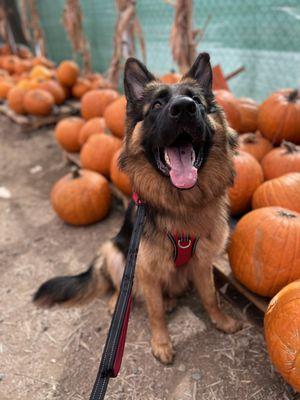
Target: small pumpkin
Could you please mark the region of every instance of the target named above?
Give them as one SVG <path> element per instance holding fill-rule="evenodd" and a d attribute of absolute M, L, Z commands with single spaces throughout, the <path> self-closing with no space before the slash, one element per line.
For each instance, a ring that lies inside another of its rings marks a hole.
<path fill-rule="evenodd" d="M 255 191 L 260 185 L 263 181 L 263 174 L 261 166 L 258 162 L 254 157 L 247 153 L 242 151 L 239 151 L 235 153 L 233 160 L 236 174 L 234 181 L 234 185 L 229 189 L 230 210 L 232 215 L 237 215 L 242 213 L 246 211 L 250 208 L 252 195 Z"/>
<path fill-rule="evenodd" d="M 77 64 L 75 62 L 66 60 L 62 62 L 61 62 L 58 67 L 56 71 L 56 76 L 58 80 L 61 84 L 66 86 L 68 87 L 72 87 L 75 83 L 78 77 L 79 73 L 79 68 Z"/>
<path fill-rule="evenodd" d="M 179 82 L 182 76 L 174 71 L 169 71 L 171 72 L 167 73 L 160 77 L 160 81 L 166 84 L 174 84 Z"/>
<path fill-rule="evenodd" d="M 23 103 L 25 111 L 29 114 L 40 116 L 46 116 L 51 114 L 54 104 L 54 99 L 52 95 L 48 92 L 44 90 L 40 89 L 33 89 L 27 91 L 24 97 L 24 101 Z"/>
<path fill-rule="evenodd" d="M 37 56 L 32 59 L 32 65 L 35 66 L 39 65 L 49 68 L 53 69 L 52 68 L 54 67 L 54 63 L 50 60 L 47 58 L 43 56 Z"/>
<path fill-rule="evenodd" d="M 55 136 L 56 140 L 63 149 L 69 152 L 77 152 L 80 150 L 79 137 L 79 133 L 84 125 L 84 120 L 79 117 L 67 117 L 58 122 L 55 128 Z"/>
<path fill-rule="evenodd" d="M 241 121 L 239 129 L 239 132 L 242 133 L 254 132 L 257 130 L 258 124 L 258 115 L 259 105 L 257 102 L 250 98 L 242 97 L 244 98 L 237 99 L 237 105 L 240 113 Z"/>
<path fill-rule="evenodd" d="M 283 141 L 280 147 L 274 149 L 268 153 L 263 159 L 261 163 L 265 179 L 267 180 L 275 178 L 290 172 L 300 172 L 300 146 L 297 146 L 290 142 Z"/>
<path fill-rule="evenodd" d="M 14 87 L 14 83 L 11 80 L 7 79 L 3 78 L 5 79 L 0 79 L 0 99 L 6 99 L 10 90 Z"/>
<path fill-rule="evenodd" d="M 126 107 L 126 100 L 125 96 L 121 96 L 121 97 L 117 99 L 107 106 L 104 112 L 104 117 L 107 128 L 116 136 L 123 139 L 125 133 L 125 129 Z"/>
<path fill-rule="evenodd" d="M 53 73 L 46 67 L 41 65 L 37 65 L 33 67 L 29 75 L 31 79 L 40 79 L 45 80 L 50 79 L 53 77 Z"/>
<path fill-rule="evenodd" d="M 3 57 L 2 62 L 2 68 L 3 68 L 11 74 L 15 72 L 15 67 L 16 65 L 19 61 L 18 57 L 13 55 L 10 55 Z"/>
<path fill-rule="evenodd" d="M 83 146 L 80 153 L 80 158 L 81 164 L 84 168 L 99 172 L 109 178 L 110 172 L 110 166 L 112 158 L 116 151 L 121 148 L 122 144 L 121 140 L 109 135 L 103 134 L 97 134 L 91 136 L 88 140 Z"/>
<path fill-rule="evenodd" d="M 238 132 L 240 131 L 241 123 L 241 117 L 239 109 L 237 105 L 237 101 L 235 97 L 230 92 L 225 90 L 220 89 L 214 91 L 216 101 L 223 109 L 225 113 L 229 126 L 236 130 Z"/>
<path fill-rule="evenodd" d="M 94 117 L 96 118 L 92 118 L 85 122 L 79 133 L 79 143 L 81 146 L 87 141 L 90 136 L 104 132 L 106 125 L 104 119 L 105 118 L 98 117 Z"/>
<path fill-rule="evenodd" d="M 31 70 L 32 65 L 30 61 L 31 60 L 24 60 L 20 59 L 15 65 L 14 72 L 19 75 L 24 74 L 22 73 L 27 72 Z"/>
<path fill-rule="evenodd" d="M 254 210 L 248 213 L 239 220 L 233 233 L 230 242 L 228 254 L 232 270 L 236 279 L 252 291 L 262 296 L 273 296 L 288 283 L 300 277 L 300 214 L 280 207 L 265 207 Z"/>
<path fill-rule="evenodd" d="M 65 93 L 61 85 L 56 81 L 51 79 L 52 80 L 47 80 L 40 83 L 39 82 L 38 88 L 45 90 L 52 94 L 54 98 L 55 104 L 60 105 L 64 102 L 66 98 Z"/>
<path fill-rule="evenodd" d="M 270 151 L 274 148 L 273 147 L 271 143 L 266 139 L 257 131 L 256 133 L 245 133 L 238 136 L 238 145 L 240 150 L 247 152 L 247 153 L 252 155 L 256 160 L 261 161 L 264 156 Z"/>
<path fill-rule="evenodd" d="M 296 391 L 300 392 L 300 368 L 299 363 L 300 343 L 299 339 L 300 321 L 300 315 L 299 311 L 300 303 L 300 281 L 298 280 L 284 287 L 271 301 L 266 312 L 264 320 L 264 329 L 266 344 L 270 358 L 276 369 L 283 377 Z"/>
<path fill-rule="evenodd" d="M 9 92 L 7 98 L 8 105 L 12 110 L 18 114 L 25 114 L 26 112 L 25 108 L 24 107 L 24 97 L 26 93 L 26 90 L 22 88 L 14 86 Z"/>
<path fill-rule="evenodd" d="M 54 186 L 51 192 L 51 203 L 54 210 L 62 220 L 70 224 L 79 226 L 94 223 L 103 219 L 109 212 L 111 201 L 111 194 L 108 182 L 103 176 L 95 172 L 86 170 L 80 170 L 74 169 L 73 172 L 68 174 L 59 180 Z"/>
<path fill-rule="evenodd" d="M 102 117 L 104 113 L 105 108 L 112 102 L 118 98 L 119 94 L 115 90 L 109 89 L 97 89 L 86 92 L 81 99 L 81 114 L 84 119 L 88 119 L 96 117 Z"/>
<path fill-rule="evenodd" d="M 92 89 L 92 85 L 90 81 L 87 79 L 80 77 L 79 77 L 73 86 L 71 92 L 72 90 L 72 95 L 76 98 L 80 98 L 87 92 Z"/>
<path fill-rule="evenodd" d="M 119 157 L 122 149 L 118 149 L 120 150 L 116 151 L 112 158 L 110 168 L 110 176 L 111 180 L 118 189 L 122 191 L 125 195 L 130 196 L 132 193 L 132 187 L 128 175 L 121 171 L 119 167 Z"/>
<path fill-rule="evenodd" d="M 284 89 L 273 94 L 263 102 L 259 109 L 258 122 L 258 128 L 265 137 L 275 144 L 280 144 L 282 140 L 290 141 L 300 145 L 300 90 Z"/>
<path fill-rule="evenodd" d="M 300 213 L 300 173 L 290 173 L 267 181 L 262 184 L 258 188 L 255 192 L 252 199 L 252 207 L 253 209 L 270 206 L 277 206 L 285 208 L 290 210 L 295 211 Z"/>

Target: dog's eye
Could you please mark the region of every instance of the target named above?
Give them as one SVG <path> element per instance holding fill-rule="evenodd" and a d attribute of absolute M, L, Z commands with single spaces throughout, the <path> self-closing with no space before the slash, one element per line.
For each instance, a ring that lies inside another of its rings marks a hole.
<path fill-rule="evenodd" d="M 201 102 L 198 96 L 193 96 L 192 99 L 199 104 L 201 104 Z"/>
<path fill-rule="evenodd" d="M 161 109 L 162 105 L 162 103 L 158 100 L 156 100 L 153 104 L 152 109 L 158 110 Z"/>

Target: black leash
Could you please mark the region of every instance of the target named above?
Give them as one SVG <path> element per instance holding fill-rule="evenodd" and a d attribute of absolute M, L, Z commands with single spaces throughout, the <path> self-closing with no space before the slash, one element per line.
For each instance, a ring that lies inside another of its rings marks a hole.
<path fill-rule="evenodd" d="M 118 375 L 120 369 L 125 343 L 128 323 L 132 299 L 131 293 L 133 284 L 136 261 L 138 250 L 144 223 L 145 211 L 145 204 L 134 194 L 133 198 L 137 206 L 137 212 L 130 243 L 125 267 L 121 284 L 120 291 L 111 323 L 96 379 L 90 396 L 90 400 L 100 400 L 104 399 L 108 384 L 110 378 Z"/>

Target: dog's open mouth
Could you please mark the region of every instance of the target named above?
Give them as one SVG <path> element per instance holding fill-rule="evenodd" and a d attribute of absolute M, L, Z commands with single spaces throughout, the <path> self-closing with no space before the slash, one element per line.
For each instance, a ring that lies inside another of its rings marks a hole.
<path fill-rule="evenodd" d="M 185 135 L 184 137 L 180 137 L 170 146 L 163 148 L 157 148 L 155 152 L 155 157 L 158 169 L 165 175 L 170 177 L 172 184 L 179 189 L 189 189 L 195 186 L 197 179 L 198 170 L 202 163 L 203 157 L 202 147 L 194 144 L 190 138 Z"/>

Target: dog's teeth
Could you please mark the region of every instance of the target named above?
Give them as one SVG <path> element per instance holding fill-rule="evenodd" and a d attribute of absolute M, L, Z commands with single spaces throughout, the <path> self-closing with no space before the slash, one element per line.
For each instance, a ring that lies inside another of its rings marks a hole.
<path fill-rule="evenodd" d="M 194 163 L 196 159 L 196 157 L 194 149 L 192 149 L 191 157 L 192 163 Z"/>
<path fill-rule="evenodd" d="M 164 154 L 165 161 L 168 166 L 170 167 L 170 161 L 169 157 L 167 153 L 167 151 L 165 151 Z"/>

